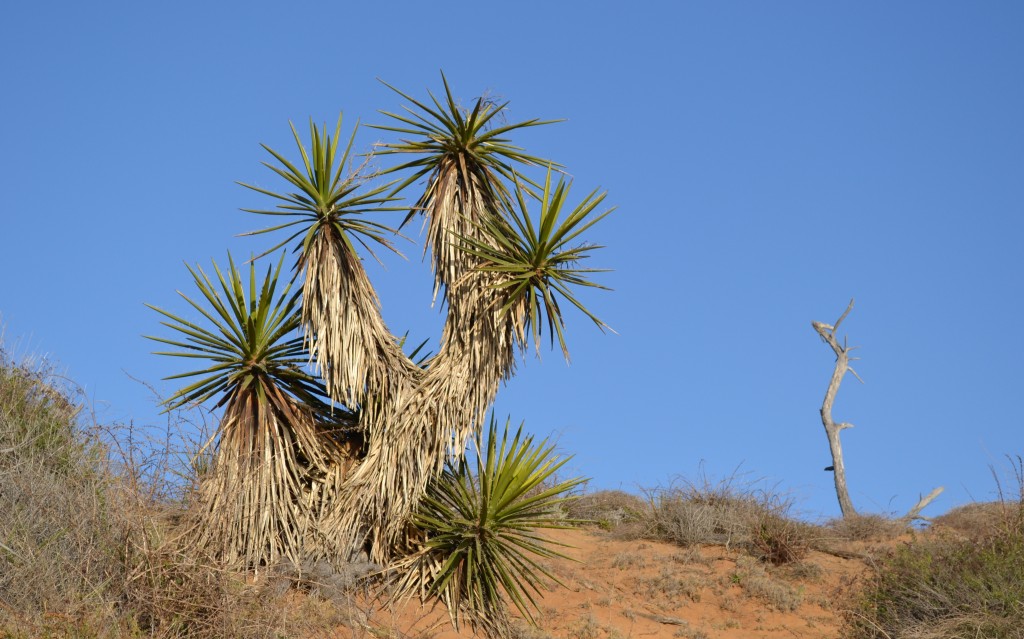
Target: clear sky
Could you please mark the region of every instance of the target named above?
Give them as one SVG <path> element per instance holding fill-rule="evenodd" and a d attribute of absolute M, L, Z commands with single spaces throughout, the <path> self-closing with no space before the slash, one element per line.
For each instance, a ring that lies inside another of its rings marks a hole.
<path fill-rule="evenodd" d="M 826 442 L 818 412 L 834 359 L 809 323 L 835 321 L 852 296 L 858 304 L 842 330 L 859 349 L 862 386 L 850 377 L 840 391 L 834 417 L 857 425 L 843 434 L 852 499 L 860 511 L 902 512 L 937 484 L 947 488 L 930 513 L 994 494 L 989 465 L 1006 472 L 1005 454 L 1024 453 L 1023 371 L 1017 324 L 1024 315 L 1024 9 L 1020 2 L 314 2 L 250 2 L 10 2 L 0 22 L 0 311 L 8 345 L 51 356 L 85 389 L 104 421 L 160 423 L 150 393 L 133 376 L 169 395 L 177 387 L 160 379 L 188 363 L 155 356 L 143 334 L 168 334 L 144 302 L 185 313 L 175 290 L 192 291 L 184 263 L 224 262 L 227 249 L 244 258 L 269 246 L 265 238 L 236 238 L 266 221 L 238 210 L 268 203 L 234 181 L 281 187 L 265 167 L 261 141 L 294 157 L 287 121 L 382 122 L 378 109 L 397 110 L 405 102 L 376 79 L 380 78 L 418 97 L 440 89 L 440 69 L 466 102 L 485 92 L 511 100 L 509 119 L 568 118 L 515 139 L 530 152 L 564 163 L 575 179 L 573 202 L 598 186 L 618 208 L 587 239 L 605 246 L 593 264 L 615 269 L 600 280 L 616 290 L 585 295 L 586 304 L 619 333 L 603 335 L 578 314 L 568 315 L 571 367 L 554 352 L 529 357 L 499 396 L 497 409 L 540 435 L 553 434 L 596 488 L 648 488 L 700 470 L 722 477 L 737 469 L 789 491 L 812 517 L 838 515 Z M 408 263 L 395 259 L 373 274 L 391 330 L 436 340 L 442 320 L 430 304 L 430 277 L 411 244 Z M 356 145 L 365 151 L 385 134 L 363 128 Z"/>

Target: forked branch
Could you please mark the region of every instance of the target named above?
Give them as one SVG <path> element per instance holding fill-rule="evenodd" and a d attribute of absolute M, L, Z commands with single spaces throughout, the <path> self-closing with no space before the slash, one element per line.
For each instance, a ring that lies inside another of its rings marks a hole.
<path fill-rule="evenodd" d="M 849 357 L 849 352 L 857 348 L 848 346 L 845 339 L 841 345 L 836 336 L 840 325 L 853 309 L 855 300 L 851 299 L 850 303 L 833 326 L 812 320 L 812 326 L 818 334 L 832 349 L 836 356 L 836 364 L 820 411 L 822 422 L 828 438 L 833 465 L 827 469 L 834 471 L 835 488 L 843 517 L 855 516 L 856 512 L 849 497 L 845 475 L 845 470 L 840 439 L 840 431 L 854 425 L 846 422 L 835 423 L 832 416 L 832 409 L 842 380 L 847 372 L 853 374 L 859 381 L 863 381 L 849 363 L 860 358 Z M 908 523 L 916 519 L 921 519 L 920 512 L 944 490 L 941 486 L 919 500 L 901 519 Z"/>
<path fill-rule="evenodd" d="M 812 320 L 812 326 L 818 334 L 832 349 L 836 355 L 836 363 L 820 412 L 829 443 L 833 463 L 831 469 L 833 470 L 837 495 L 843 517 L 857 515 L 850 499 L 845 478 L 845 470 L 839 433 L 842 429 L 852 427 L 850 423 L 835 423 L 832 417 L 832 409 L 841 381 L 848 370 L 860 379 L 850 366 L 849 348 L 845 341 L 841 346 L 835 336 L 842 322 L 852 310 L 854 303 L 852 298 L 849 305 L 833 326 Z"/>

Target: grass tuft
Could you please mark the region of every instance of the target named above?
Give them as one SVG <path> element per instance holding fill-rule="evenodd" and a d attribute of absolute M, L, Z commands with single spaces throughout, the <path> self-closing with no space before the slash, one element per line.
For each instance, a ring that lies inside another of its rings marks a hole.
<path fill-rule="evenodd" d="M 988 639 L 1019 639 L 1024 636 L 1024 477 L 1024 468 L 1018 456 L 1014 465 L 1019 495 L 1009 499 L 1004 496 L 998 509 L 991 507 L 959 509 L 940 519 L 935 531 L 890 553 L 853 599 L 846 616 L 846 636 L 851 639 L 984 637 Z"/>
<path fill-rule="evenodd" d="M 567 517 L 572 520 L 591 522 L 606 531 L 615 531 L 625 526 L 638 523 L 649 517 L 650 504 L 639 496 L 619 490 L 602 490 L 581 494 L 566 503 Z"/>
<path fill-rule="evenodd" d="M 904 521 L 876 514 L 864 514 L 862 515 L 854 515 L 836 519 L 828 522 L 827 527 L 834 537 L 847 541 L 883 541 L 895 539 L 908 531 L 908 524 Z"/>
<path fill-rule="evenodd" d="M 687 547 L 697 545 L 723 545 L 729 548 L 738 548 L 768 563 L 778 565 L 801 560 L 805 556 L 817 534 L 813 526 L 796 520 L 791 514 L 792 504 L 788 498 L 740 481 L 736 475 L 715 482 L 705 477 L 700 482 L 680 481 L 667 488 L 651 490 L 648 529 L 653 537 Z"/>
<path fill-rule="evenodd" d="M 737 570 L 733 575 L 733 582 L 739 585 L 749 596 L 762 600 L 778 611 L 785 612 L 794 612 L 803 601 L 802 590 L 775 578 L 766 570 L 763 564 L 748 556 L 742 556 L 736 559 Z"/>

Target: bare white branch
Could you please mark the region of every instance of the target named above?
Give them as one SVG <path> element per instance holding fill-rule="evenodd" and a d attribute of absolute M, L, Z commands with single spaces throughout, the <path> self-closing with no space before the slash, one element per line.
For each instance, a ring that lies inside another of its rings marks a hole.
<path fill-rule="evenodd" d="M 850 365 L 850 361 L 855 361 L 861 358 L 849 358 L 849 352 L 857 348 L 848 346 L 845 336 L 841 346 L 836 338 L 836 331 L 855 305 L 852 298 L 849 305 L 833 326 L 812 320 L 812 326 L 818 334 L 832 349 L 836 356 L 836 364 L 820 411 L 823 425 L 826 431 L 834 464 L 825 470 L 834 471 L 836 491 L 843 517 L 855 516 L 856 512 L 849 497 L 845 475 L 845 471 L 839 434 L 841 430 L 854 427 L 849 422 L 835 423 L 832 417 L 832 408 L 841 382 L 846 373 L 850 372 L 861 383 L 865 382 Z M 918 502 L 901 520 L 907 523 L 917 519 L 925 519 L 919 513 L 944 491 L 942 486 L 921 498 Z"/>
<path fill-rule="evenodd" d="M 910 509 L 906 515 L 900 519 L 908 523 L 914 520 L 919 519 L 928 519 L 920 516 L 920 512 L 944 491 L 944 487 L 940 486 L 931 491 L 928 495 L 921 497 L 915 506 Z"/>
<path fill-rule="evenodd" d="M 842 513 L 844 517 L 857 514 L 850 499 L 846 483 L 845 470 L 839 433 L 843 429 L 853 427 L 848 423 L 835 423 L 832 416 L 832 410 L 838 390 L 842 380 L 849 368 L 848 348 L 845 338 L 841 346 L 836 338 L 836 332 L 842 322 L 852 310 L 854 303 L 853 298 L 834 326 L 814 321 L 811 325 L 819 335 L 832 349 L 836 356 L 836 363 L 820 412 L 822 421 L 828 439 L 833 462 L 833 470 L 837 495 Z M 860 379 L 855 372 L 855 376 Z"/>

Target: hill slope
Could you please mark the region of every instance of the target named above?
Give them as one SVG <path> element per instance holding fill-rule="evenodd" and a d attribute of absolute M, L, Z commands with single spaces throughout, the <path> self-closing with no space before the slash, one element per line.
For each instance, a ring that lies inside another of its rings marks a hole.
<path fill-rule="evenodd" d="M 596 530 L 574 529 L 555 532 L 551 537 L 572 547 L 565 552 L 576 561 L 556 560 L 549 564 L 565 587 L 553 585 L 540 602 L 541 612 L 537 629 L 520 624 L 517 631 L 525 638 L 610 639 L 633 637 L 667 637 L 731 639 L 751 638 L 834 637 L 839 635 L 838 608 L 846 590 L 868 568 L 863 558 L 855 557 L 865 549 L 864 544 L 844 543 L 847 558 L 812 550 L 802 562 L 782 567 L 770 567 L 739 551 L 720 545 L 689 549 L 657 541 L 616 539 L 612 534 Z M 374 616 L 372 634 L 379 634 L 382 628 L 390 628 L 394 636 L 450 639 L 474 636 L 470 630 L 453 631 L 444 611 L 410 605 L 398 611 L 379 610 Z M 344 628 L 337 636 L 347 636 L 358 628 Z"/>

